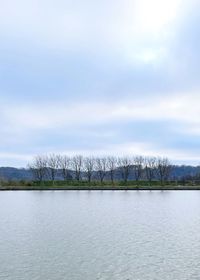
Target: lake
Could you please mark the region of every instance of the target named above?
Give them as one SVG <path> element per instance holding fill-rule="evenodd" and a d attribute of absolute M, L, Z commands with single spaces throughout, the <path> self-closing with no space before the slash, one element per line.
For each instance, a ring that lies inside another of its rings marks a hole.
<path fill-rule="evenodd" d="M 105 280 L 178 280 L 199 279 L 200 273 L 200 192 L 196 191 L 55 191 L 35 191 L 19 192 L 0 192 L 0 279 L 5 280 Z"/>

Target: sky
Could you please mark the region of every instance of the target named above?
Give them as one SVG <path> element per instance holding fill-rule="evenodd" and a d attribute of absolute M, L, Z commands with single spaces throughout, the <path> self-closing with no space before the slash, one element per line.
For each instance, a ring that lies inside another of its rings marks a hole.
<path fill-rule="evenodd" d="M 195 165 L 200 163 L 200 52 L 200 19 L 199 14 L 200 2 L 196 0 L 56 0 L 0 0 L 0 119 L 1 123 L 0 140 L 0 166 L 26 167 L 35 155 L 49 153 L 95 155 L 126 155 L 163 156 L 178 164 L 191 164 Z"/>

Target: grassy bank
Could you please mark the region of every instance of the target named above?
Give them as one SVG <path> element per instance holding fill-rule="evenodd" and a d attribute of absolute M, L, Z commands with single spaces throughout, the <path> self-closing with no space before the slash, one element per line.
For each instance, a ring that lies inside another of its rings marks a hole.
<path fill-rule="evenodd" d="M 161 183 L 157 181 L 154 181 L 150 183 L 145 181 L 138 181 L 140 182 L 132 181 L 125 182 L 121 181 L 116 182 L 115 181 L 113 185 L 111 182 L 105 182 L 101 183 L 96 181 L 89 183 L 85 181 L 54 181 L 56 182 L 46 181 L 41 183 L 37 182 L 17 181 L 11 181 L 7 182 L 1 182 L 0 186 L 0 190 L 4 191 L 9 190 L 200 190 L 200 185 L 193 182 L 183 182 L 185 183 L 175 181 L 165 182 L 161 186 Z"/>

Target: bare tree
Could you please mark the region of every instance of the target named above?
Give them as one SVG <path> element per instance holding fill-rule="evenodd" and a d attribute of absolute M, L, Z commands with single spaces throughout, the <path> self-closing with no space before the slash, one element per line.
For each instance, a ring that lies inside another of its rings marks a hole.
<path fill-rule="evenodd" d="M 107 168 L 109 172 L 110 176 L 110 178 L 113 185 L 114 183 L 114 178 L 117 166 L 117 158 L 113 156 L 109 156 L 107 159 Z"/>
<path fill-rule="evenodd" d="M 104 157 L 102 158 L 96 158 L 95 161 L 95 168 L 97 172 L 98 176 L 99 179 L 102 184 L 103 182 L 103 181 L 106 175 L 107 159 L 108 158 Z"/>
<path fill-rule="evenodd" d="M 164 181 L 168 180 L 171 170 L 172 166 L 168 159 L 169 158 L 159 158 L 161 157 L 157 158 L 156 163 L 156 168 L 157 172 L 161 185 L 163 185 Z"/>
<path fill-rule="evenodd" d="M 72 167 L 75 172 L 75 179 L 78 181 L 80 181 L 81 177 L 81 171 L 83 163 L 83 157 L 81 155 L 77 155 L 75 156 L 71 159 L 71 161 Z"/>
<path fill-rule="evenodd" d="M 120 171 L 123 179 L 126 184 L 127 182 L 131 171 L 133 170 L 134 175 L 136 182 L 142 179 L 145 173 L 145 178 L 151 183 L 154 177 L 155 178 L 159 179 L 162 186 L 165 181 L 169 179 L 170 173 L 172 169 L 172 166 L 167 158 L 162 158 L 148 157 L 144 158 L 141 156 L 137 156 L 133 158 L 123 157 L 118 159 L 114 156 L 104 157 L 97 157 L 99 158 L 89 157 L 84 158 L 80 155 L 77 155 L 72 158 L 68 156 L 64 155 L 63 156 L 54 154 L 50 154 L 49 156 L 36 156 L 33 161 L 29 166 L 29 167 L 33 174 L 34 179 L 40 182 L 44 181 L 47 177 L 53 184 L 59 171 L 59 175 L 62 170 L 62 176 L 64 180 L 67 180 L 69 176 L 69 170 L 72 169 L 75 175 L 75 179 L 79 181 L 81 178 L 82 171 L 84 170 L 88 180 L 90 183 L 95 170 L 101 184 L 105 180 L 108 171 L 112 184 L 114 184 L 115 175 L 116 171 Z"/>
<path fill-rule="evenodd" d="M 35 180 L 40 182 L 41 183 L 45 178 L 47 174 L 47 157 L 45 156 L 36 156 L 33 160 L 33 162 L 27 166 L 30 168 L 30 169 L 32 173 Z"/>
<path fill-rule="evenodd" d="M 141 156 L 137 156 L 133 158 L 133 170 L 135 179 L 137 182 L 142 178 L 143 168 L 144 158 Z"/>
<path fill-rule="evenodd" d="M 85 170 L 88 182 L 90 183 L 91 181 L 94 169 L 95 161 L 93 157 L 88 157 L 84 158 L 83 162 L 84 166 L 84 170 Z"/>
<path fill-rule="evenodd" d="M 71 158 L 68 156 L 64 155 L 62 156 L 58 156 L 58 165 L 62 172 L 62 176 L 64 181 L 67 181 L 69 177 L 69 171 L 71 162 Z"/>
<path fill-rule="evenodd" d="M 156 157 L 146 157 L 144 160 L 144 165 L 146 177 L 150 184 L 151 184 L 152 181 L 155 176 L 156 161 Z"/>
<path fill-rule="evenodd" d="M 49 177 L 52 182 L 53 183 L 54 183 L 56 175 L 57 175 L 57 173 L 59 165 L 59 155 L 54 154 L 50 154 L 47 158 L 47 164 L 49 175 Z"/>
<path fill-rule="evenodd" d="M 132 163 L 130 158 L 128 157 L 123 157 L 118 159 L 118 164 L 121 171 L 122 177 L 125 183 L 127 183 L 131 168 Z"/>

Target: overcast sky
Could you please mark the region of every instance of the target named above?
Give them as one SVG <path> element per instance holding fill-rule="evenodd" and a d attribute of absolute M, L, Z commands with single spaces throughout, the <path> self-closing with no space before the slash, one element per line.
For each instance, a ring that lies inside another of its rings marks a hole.
<path fill-rule="evenodd" d="M 49 0 L 0 0 L 0 118 L 1 122 L 0 139 L 0 166 L 26 166 L 28 161 L 36 154 L 57 153 L 106 155 L 131 155 L 135 154 L 168 156 L 171 160 L 178 163 L 199 164 L 200 160 L 200 12 L 200 2 L 192 0 Z"/>

